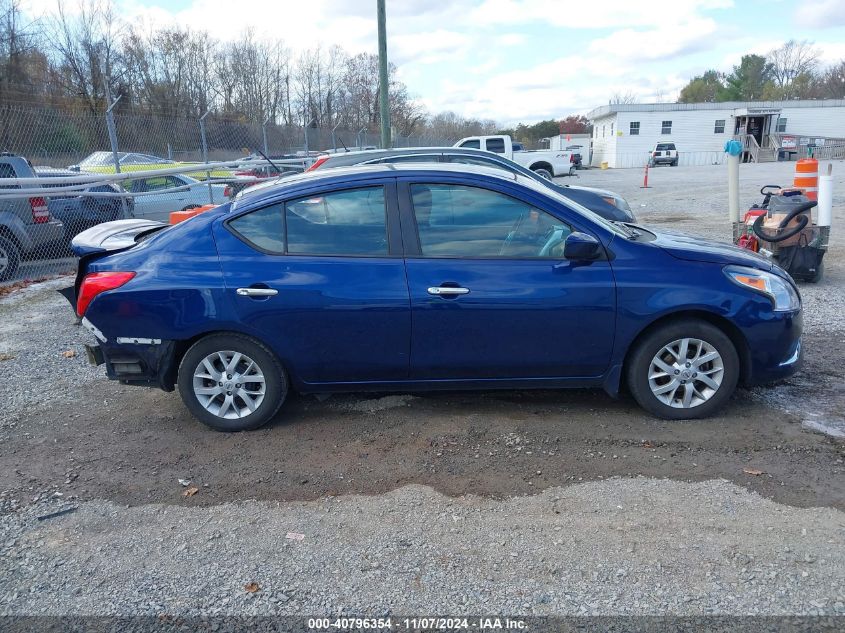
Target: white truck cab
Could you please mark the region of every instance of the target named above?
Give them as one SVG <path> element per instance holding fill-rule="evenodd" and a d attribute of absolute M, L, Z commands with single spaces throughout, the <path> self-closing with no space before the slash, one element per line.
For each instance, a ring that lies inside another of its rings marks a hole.
<path fill-rule="evenodd" d="M 576 164 L 573 152 L 565 150 L 528 150 L 514 149 L 514 144 L 510 136 L 506 135 L 469 136 L 458 141 L 453 147 L 459 147 L 484 150 L 502 155 L 550 180 L 554 177 L 573 175 L 576 169 Z"/>

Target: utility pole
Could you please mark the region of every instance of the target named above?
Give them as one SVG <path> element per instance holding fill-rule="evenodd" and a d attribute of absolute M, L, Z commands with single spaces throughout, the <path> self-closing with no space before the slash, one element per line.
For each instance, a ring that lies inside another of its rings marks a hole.
<path fill-rule="evenodd" d="M 379 70 L 379 86 L 380 108 L 381 130 L 381 141 L 382 149 L 387 149 L 391 147 L 391 130 L 390 125 L 388 71 L 386 36 L 386 23 L 385 0 L 377 0 L 378 40 Z"/>

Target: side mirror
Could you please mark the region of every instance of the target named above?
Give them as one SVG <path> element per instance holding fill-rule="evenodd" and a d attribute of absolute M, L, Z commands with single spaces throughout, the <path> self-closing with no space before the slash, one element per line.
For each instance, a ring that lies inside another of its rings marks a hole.
<path fill-rule="evenodd" d="M 590 235 L 580 232 L 573 232 L 565 239 L 563 256 L 568 260 L 573 261 L 589 261 L 597 259 L 601 252 L 601 245 L 599 241 Z"/>

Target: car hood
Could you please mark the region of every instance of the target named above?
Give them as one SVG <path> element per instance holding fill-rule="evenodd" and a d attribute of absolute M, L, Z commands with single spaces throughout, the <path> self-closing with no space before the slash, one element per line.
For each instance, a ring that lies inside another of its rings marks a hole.
<path fill-rule="evenodd" d="M 690 261 L 707 262 L 726 265 L 730 264 L 747 266 L 771 272 L 774 267 L 770 259 L 749 250 L 738 247 L 732 244 L 673 231 L 647 229 L 657 237 L 652 243 L 678 259 Z"/>

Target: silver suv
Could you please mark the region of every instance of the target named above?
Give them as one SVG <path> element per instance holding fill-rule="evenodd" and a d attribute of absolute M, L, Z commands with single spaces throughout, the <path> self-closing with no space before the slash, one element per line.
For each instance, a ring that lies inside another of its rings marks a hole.
<path fill-rule="evenodd" d="M 22 257 L 27 254 L 36 254 L 45 258 L 52 257 L 53 244 L 62 238 L 64 231 L 62 223 L 52 217 L 49 212 L 47 197 L 9 197 L 15 189 L 21 189 L 19 184 L 0 184 L 0 281 L 9 280 L 17 269 Z M 35 174 L 31 163 L 25 158 L 9 153 L 0 153 L 0 178 L 34 178 Z"/>

